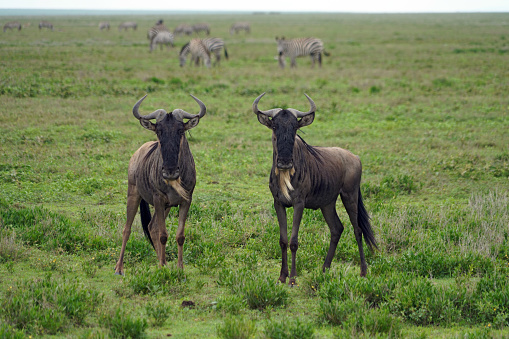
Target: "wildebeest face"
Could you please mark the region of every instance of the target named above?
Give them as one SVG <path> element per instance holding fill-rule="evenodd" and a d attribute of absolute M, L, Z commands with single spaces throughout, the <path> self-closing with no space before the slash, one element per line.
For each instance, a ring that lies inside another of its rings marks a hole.
<path fill-rule="evenodd" d="M 198 117 L 191 119 L 185 123 L 171 114 L 167 114 L 165 118 L 156 124 L 155 129 L 161 148 L 161 153 L 163 161 L 162 172 L 163 179 L 168 180 L 177 180 L 180 174 L 180 169 L 178 165 L 180 150 L 180 146 L 186 130 L 188 130 L 196 126 L 199 121 Z"/>
<path fill-rule="evenodd" d="M 311 98 L 305 94 L 310 104 L 310 111 L 304 112 L 291 108 L 285 109 L 277 108 L 264 111 L 258 109 L 258 103 L 265 93 L 263 93 L 255 99 L 252 107 L 253 111 L 257 116 L 260 123 L 273 130 L 273 139 L 275 142 L 277 161 L 276 165 L 279 170 L 288 170 L 293 168 L 293 149 L 297 130 L 302 127 L 310 125 L 313 121 L 315 116 L 316 106 Z"/>
<path fill-rule="evenodd" d="M 299 126 L 297 118 L 293 114 L 286 110 L 281 110 L 272 120 L 272 128 L 276 139 L 277 159 L 277 168 L 282 170 L 287 169 L 291 169 L 293 166 L 293 150 L 296 132 Z"/>
<path fill-rule="evenodd" d="M 201 108 L 198 114 L 191 114 L 181 109 L 176 109 L 169 114 L 163 109 L 159 109 L 147 115 L 140 115 L 139 110 L 140 105 L 147 95 L 145 95 L 133 106 L 133 114 L 144 128 L 154 131 L 159 139 L 160 151 L 163 163 L 161 170 L 161 175 L 165 181 L 173 181 L 178 179 L 180 174 L 179 164 L 180 147 L 186 130 L 193 128 L 198 125 L 199 121 L 206 113 L 206 106 L 197 98 L 191 95 Z M 155 124 L 149 121 L 153 119 L 157 120 Z M 184 119 L 189 119 L 185 123 Z"/>

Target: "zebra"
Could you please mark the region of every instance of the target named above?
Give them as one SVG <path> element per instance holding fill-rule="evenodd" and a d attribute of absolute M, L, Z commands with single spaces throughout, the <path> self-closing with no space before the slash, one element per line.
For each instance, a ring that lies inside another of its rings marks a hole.
<path fill-rule="evenodd" d="M 185 64 L 187 54 L 191 53 L 191 63 L 194 62 L 196 66 L 200 66 L 200 58 L 203 60 L 207 68 L 211 67 L 210 53 L 206 46 L 201 39 L 197 38 L 192 40 L 183 46 L 179 54 L 180 65 L 182 68 Z"/>
<path fill-rule="evenodd" d="M 43 28 L 47 28 L 52 30 L 53 32 L 53 24 L 47 21 L 41 21 L 39 24 L 39 30 L 41 30 Z"/>
<path fill-rule="evenodd" d="M 135 22 L 123 22 L 118 26 L 118 30 L 121 31 L 123 28 L 126 32 L 130 27 L 132 30 L 136 30 L 137 28 L 137 23 Z"/>
<path fill-rule="evenodd" d="M 234 32 L 236 35 L 239 31 L 243 30 L 247 33 L 250 33 L 250 24 L 247 22 L 237 22 L 233 24 L 232 25 L 230 28 L 230 35 L 233 35 Z"/>
<path fill-rule="evenodd" d="M 174 44 L 174 34 L 168 31 L 160 31 L 151 39 L 150 52 L 152 52 L 156 45 L 159 44 L 161 45 L 161 51 L 163 47 L 163 44 L 167 46 L 167 48 L 169 48 L 170 43 L 173 48 Z"/>
<path fill-rule="evenodd" d="M 19 31 L 20 31 L 22 27 L 20 23 L 16 21 L 12 21 L 14 22 L 7 22 L 3 27 L 3 32 L 6 32 L 7 29 L 11 30 L 16 29 Z"/>
<path fill-rule="evenodd" d="M 156 23 L 156 25 L 150 28 L 147 33 L 147 37 L 150 41 L 150 51 L 152 51 L 155 46 L 154 39 L 160 32 L 167 32 L 169 33 L 170 31 L 163 23 L 162 19 Z M 156 43 L 164 44 L 168 45 L 169 43 L 173 44 L 174 35 L 170 33 L 171 37 L 167 34 L 163 34 L 158 40 L 160 41 Z"/>
<path fill-rule="evenodd" d="M 202 31 L 205 31 L 206 33 L 206 35 L 210 35 L 210 29 L 209 25 L 205 23 L 200 23 L 202 24 L 196 24 L 192 26 L 193 31 L 194 33 L 198 33 Z"/>
<path fill-rule="evenodd" d="M 98 26 L 100 31 L 104 30 L 105 29 L 109 31 L 110 30 L 110 26 L 109 22 L 100 22 Z"/>
<path fill-rule="evenodd" d="M 224 54 L 226 59 L 228 59 L 228 55 L 227 50 L 225 44 L 223 40 L 219 38 L 203 38 L 202 41 L 208 50 L 210 54 L 214 54 L 215 56 L 214 66 L 219 65 L 220 61 L 221 55 L 220 56 L 221 49 L 224 49 Z"/>
<path fill-rule="evenodd" d="M 177 36 L 181 34 L 187 35 L 191 35 L 193 32 L 193 28 L 190 26 L 186 24 L 181 24 L 177 26 L 174 31 L 175 36 Z"/>
<path fill-rule="evenodd" d="M 302 38 L 286 40 L 284 37 L 280 38 L 276 37 L 276 39 L 278 46 L 278 58 L 280 67 L 283 68 L 285 67 L 285 58 L 286 56 L 290 57 L 291 61 L 291 67 L 296 67 L 296 58 L 301 56 L 305 56 L 310 55 L 312 62 L 312 67 L 314 67 L 315 61 L 318 61 L 320 68 L 322 61 L 321 55 L 322 51 L 327 57 L 330 54 L 326 52 L 325 53 L 323 43 L 320 39 L 314 38 Z"/>

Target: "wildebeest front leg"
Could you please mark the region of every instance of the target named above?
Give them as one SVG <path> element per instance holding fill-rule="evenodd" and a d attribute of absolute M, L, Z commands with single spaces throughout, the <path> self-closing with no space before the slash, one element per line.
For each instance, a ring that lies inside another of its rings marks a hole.
<path fill-rule="evenodd" d="M 166 265 L 166 252 L 165 250 L 168 237 L 168 234 L 166 229 L 165 220 L 166 215 L 165 200 L 161 195 L 154 195 L 154 208 L 155 210 L 152 222 L 154 222 L 150 231 L 160 264 L 160 266 Z"/>
<path fill-rule="evenodd" d="M 176 239 L 178 247 L 178 259 L 177 264 L 178 268 L 183 269 L 183 245 L 185 241 L 185 224 L 190 206 L 190 202 L 185 201 L 180 204 L 179 209 L 179 215 L 178 228 L 176 234 Z"/>
<path fill-rule="evenodd" d="M 286 209 L 278 201 L 274 201 L 274 205 L 276 212 L 277 217 L 280 230 L 280 238 L 279 243 L 281 248 L 282 254 L 282 263 L 280 275 L 279 280 L 281 283 L 285 283 L 288 276 L 288 267 L 287 250 L 288 246 L 287 227 L 287 218 Z"/>
<path fill-rule="evenodd" d="M 304 208 L 304 203 L 298 203 L 293 205 L 294 209 L 292 227 L 292 234 L 290 240 L 290 248 L 292 256 L 292 260 L 291 267 L 289 285 L 291 286 L 295 285 L 295 280 L 297 275 L 296 272 L 296 254 L 298 247 L 298 234 Z"/>
<path fill-rule="evenodd" d="M 138 208 L 140 204 L 141 198 L 135 185 L 128 185 L 127 201 L 126 222 L 124 227 L 122 241 L 122 245 L 120 253 L 120 256 L 115 268 L 115 274 L 120 275 L 124 275 L 123 264 L 123 260 L 125 252 L 126 245 L 131 233 L 131 227 L 137 212 Z"/>
<path fill-rule="evenodd" d="M 330 230 L 331 236 L 330 244 L 329 248 L 323 267 L 324 272 L 326 268 L 330 268 L 331 263 L 335 254 L 336 249 L 344 228 L 337 214 L 335 206 L 336 202 L 322 208 L 321 209 L 322 213 L 327 224 Z"/>

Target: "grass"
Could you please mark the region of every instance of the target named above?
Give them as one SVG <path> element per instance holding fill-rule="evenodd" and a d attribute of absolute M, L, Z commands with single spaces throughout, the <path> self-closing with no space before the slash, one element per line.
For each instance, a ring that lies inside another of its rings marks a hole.
<path fill-rule="evenodd" d="M 180 15 L 163 18 L 170 28 L 182 23 L 209 22 L 213 36 L 224 38 L 230 58 L 216 68 L 178 67 L 178 51 L 190 38 L 177 37 L 175 49 L 150 52 L 146 32 L 160 16 L 68 16 L 43 18 L 54 22 L 55 32 L 37 30 L 40 17 L 0 17 L 4 22 L 15 20 L 32 26 L 2 34 L 0 41 L 0 127 L 0 337 L 85 337 L 249 337 L 266 338 L 307 337 L 506 337 L 509 323 L 509 292 L 506 286 L 509 270 L 509 133 L 506 13 L 494 14 L 374 14 Z M 251 109 L 252 100 L 265 91 L 260 109 L 279 107 L 307 108 L 306 92 L 318 106 L 314 123 L 298 133 L 311 145 L 345 147 L 360 156 L 363 166 L 362 193 L 381 250 L 367 253 L 368 276 L 360 279 L 358 252 L 353 231 L 341 202 L 336 208 L 345 228 L 330 270 L 323 274 L 320 269 L 328 249 L 330 234 L 319 211 L 305 211 L 300 229 L 296 288 L 276 285 L 280 267 L 279 231 L 267 181 L 273 155 L 269 131 L 259 124 Z M 156 137 L 141 127 L 131 114 L 132 104 L 148 92 L 142 111 L 184 109 L 192 113 L 198 108 L 189 94 L 195 95 L 207 105 L 208 113 L 187 137 L 196 162 L 198 180 L 185 231 L 184 272 L 175 268 L 177 211 L 172 210 L 166 223 L 170 237 L 167 248 L 168 268 L 158 268 L 156 257 L 136 218 L 126 252 L 124 277 L 114 276 L 113 269 L 118 258 L 125 219 L 126 175 L 129 158 L 140 145 Z M 290 38 L 310 36 L 321 37 L 330 56 L 323 58 L 323 68 L 310 69 L 310 58 L 297 58 L 297 69 L 277 67 L 275 35 Z M 232 21 L 251 21 L 252 34 L 228 35 Z M 119 22 L 138 20 L 138 32 L 117 32 Z M 98 21 L 111 21 L 112 31 L 99 32 Z"/>

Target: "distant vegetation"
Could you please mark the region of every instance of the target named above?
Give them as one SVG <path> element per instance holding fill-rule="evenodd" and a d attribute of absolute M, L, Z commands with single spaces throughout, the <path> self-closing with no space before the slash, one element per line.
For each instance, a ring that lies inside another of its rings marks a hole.
<path fill-rule="evenodd" d="M 0 40 L 0 281 L 0 337 L 16 338 L 52 335 L 75 337 L 189 337 L 256 338 L 461 337 L 500 337 L 509 336 L 509 126 L 507 53 L 509 49 L 508 14 L 285 14 L 273 15 L 193 14 L 169 15 L 0 16 L 1 22 L 18 21 L 24 28 L 2 33 Z M 298 132 L 310 145 L 343 147 L 360 156 L 363 167 L 362 191 L 380 251 L 367 251 L 368 277 L 359 277 L 359 256 L 351 224 L 340 202 L 337 209 L 345 228 L 329 272 L 320 272 L 329 244 L 329 231 L 319 211 L 305 211 L 300 228 L 296 288 L 276 284 L 280 268 L 279 230 L 267 182 L 272 160 L 271 133 L 260 125 L 250 109 L 254 98 L 265 91 L 264 107 L 307 109 L 306 92 L 318 105 L 314 123 Z M 168 267 L 158 268 L 155 252 L 144 237 L 138 216 L 127 246 L 124 277 L 114 276 L 125 218 L 128 160 L 139 146 L 156 137 L 141 127 L 130 111 L 135 102 L 148 92 L 143 110 L 182 108 L 193 113 L 197 105 L 188 94 L 196 95 L 207 105 L 208 113 L 187 137 L 196 162 L 198 180 L 188 218 L 184 251 L 184 271 L 176 269 L 176 209 L 168 215 Z M 146 31 L 160 19 L 172 30 L 179 24 L 209 23 L 212 35 L 224 39 L 230 57 L 218 67 L 179 67 L 178 52 L 191 36 L 176 36 L 174 48 L 150 51 Z M 323 67 L 311 69 L 311 58 L 299 58 L 296 69 L 279 69 L 275 36 L 320 38 L 330 55 L 323 57 Z M 230 26 L 237 21 L 251 22 L 251 32 L 229 35 Z M 139 29 L 119 32 L 117 26 L 123 21 L 136 21 Z M 41 19 L 53 22 L 54 31 L 37 29 Z M 97 24 L 107 20 L 113 29 L 100 31 Z"/>

